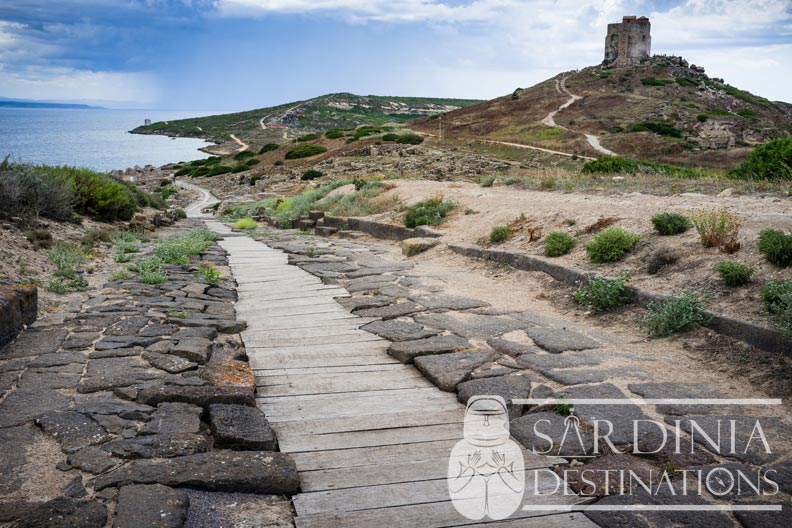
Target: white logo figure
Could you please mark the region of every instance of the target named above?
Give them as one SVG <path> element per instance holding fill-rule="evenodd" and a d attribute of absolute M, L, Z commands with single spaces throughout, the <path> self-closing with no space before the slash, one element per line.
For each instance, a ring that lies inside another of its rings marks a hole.
<path fill-rule="evenodd" d="M 455 445 L 451 453 L 448 470 L 448 487 L 451 499 L 457 511 L 467 519 L 480 520 L 486 516 L 494 520 L 506 519 L 521 506 L 524 490 L 524 461 L 520 447 L 510 439 L 508 414 L 504 400 L 500 396 L 480 395 L 469 399 L 464 420 L 464 438 Z"/>

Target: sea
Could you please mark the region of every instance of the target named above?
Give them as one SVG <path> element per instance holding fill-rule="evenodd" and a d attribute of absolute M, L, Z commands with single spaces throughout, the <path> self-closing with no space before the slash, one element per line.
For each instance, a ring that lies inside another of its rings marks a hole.
<path fill-rule="evenodd" d="M 188 111 L 90 109 L 0 108 L 0 160 L 9 154 L 12 161 L 84 167 L 99 171 L 108 171 L 146 165 L 160 166 L 168 163 L 207 158 L 208 154 L 197 149 L 212 144 L 199 139 L 133 134 L 128 132 L 149 119 L 153 122 L 216 114 L 221 112 Z"/>

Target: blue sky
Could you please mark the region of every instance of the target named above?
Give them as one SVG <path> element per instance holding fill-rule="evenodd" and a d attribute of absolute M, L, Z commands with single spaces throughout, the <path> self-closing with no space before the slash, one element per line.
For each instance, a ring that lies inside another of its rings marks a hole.
<path fill-rule="evenodd" d="M 241 110 L 277 104 L 338 91 L 366 94 L 490 98 L 539 82 L 559 72 L 600 63 L 607 23 L 619 21 L 624 13 L 651 17 L 654 53 L 680 54 L 734 85 L 772 99 L 792 102 L 792 0 L 225 0 L 2 0 L 0 7 L 0 97 L 84 101 L 116 107 L 210 110 Z"/>

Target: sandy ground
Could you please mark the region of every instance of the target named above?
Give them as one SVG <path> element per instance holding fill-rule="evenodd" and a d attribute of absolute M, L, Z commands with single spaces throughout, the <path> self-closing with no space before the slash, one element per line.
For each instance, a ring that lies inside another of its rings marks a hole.
<path fill-rule="evenodd" d="M 571 253 L 556 260 L 566 265 L 593 271 L 606 276 L 614 276 L 623 271 L 630 271 L 633 285 L 661 293 L 669 293 L 679 289 L 693 289 L 709 296 L 709 308 L 719 312 L 766 324 L 758 291 L 769 279 L 792 278 L 792 273 L 767 264 L 758 251 L 756 239 L 761 229 L 772 228 L 786 231 L 792 228 L 792 198 L 735 195 L 731 197 L 696 195 L 659 196 L 630 193 L 620 195 L 554 191 L 548 192 L 521 190 L 509 186 L 483 188 L 476 184 L 463 182 L 405 181 L 394 180 L 395 188 L 386 194 L 398 195 L 407 206 L 428 197 L 441 194 L 458 202 L 459 206 L 439 229 L 444 233 L 443 242 L 465 244 L 489 243 L 485 240 L 494 226 L 507 225 L 523 213 L 530 221 L 525 224 L 541 229 L 544 235 L 551 231 L 560 230 L 579 235 L 580 243 Z M 694 228 L 679 236 L 663 237 L 655 233 L 650 220 L 652 215 L 662 212 L 676 212 L 684 214 L 699 207 L 723 207 L 738 215 L 742 222 L 739 239 L 742 249 L 731 256 L 701 245 Z M 642 244 L 620 263 L 600 265 L 591 264 L 582 245 L 593 237 L 581 232 L 602 217 L 618 217 L 616 225 L 639 233 L 643 239 Z M 716 263 L 726 258 L 754 266 L 757 270 L 752 285 L 734 289 L 723 286 L 713 268 Z M 680 257 L 678 262 L 651 276 L 646 269 L 646 259 L 659 247 L 672 247 Z M 525 228 L 499 247 L 525 251 L 531 254 L 542 255 L 543 240 L 530 242 Z M 381 220 L 401 224 L 401 213 L 386 213 L 377 217 Z M 473 209 L 476 214 L 463 214 L 466 209 Z M 567 225 L 567 220 L 575 220 L 574 226 Z"/>

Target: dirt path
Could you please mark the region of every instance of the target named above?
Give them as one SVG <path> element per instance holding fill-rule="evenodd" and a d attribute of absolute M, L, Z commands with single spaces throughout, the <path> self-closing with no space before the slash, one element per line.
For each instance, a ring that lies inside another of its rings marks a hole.
<path fill-rule="evenodd" d="M 209 216 L 201 211 L 206 208 L 220 201 L 211 193 L 211 192 L 203 188 L 184 181 L 176 181 L 176 186 L 185 189 L 199 193 L 200 198 L 185 208 L 185 211 L 189 217 L 204 217 Z"/>
<path fill-rule="evenodd" d="M 248 149 L 249 145 L 245 143 L 238 138 L 233 134 L 229 134 L 229 135 L 239 146 L 239 147 L 236 152 L 242 152 Z"/>
<path fill-rule="evenodd" d="M 571 130 L 556 123 L 554 119 L 557 114 L 570 106 L 583 97 L 572 93 L 565 86 L 566 76 L 560 80 L 556 79 L 556 89 L 560 94 L 569 96 L 570 98 L 556 109 L 550 112 L 546 117 L 542 119 L 541 123 L 547 126 L 558 128 L 564 130 Z M 614 152 L 602 146 L 597 136 L 591 134 L 583 133 L 589 143 L 596 151 L 606 155 L 617 155 Z"/>

